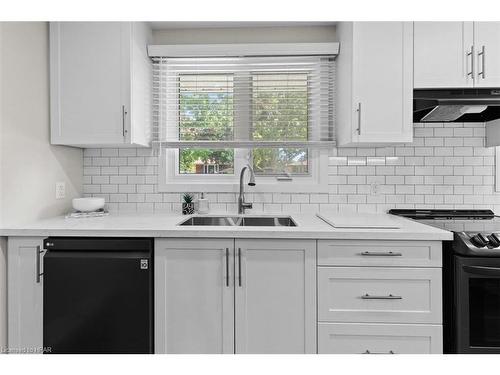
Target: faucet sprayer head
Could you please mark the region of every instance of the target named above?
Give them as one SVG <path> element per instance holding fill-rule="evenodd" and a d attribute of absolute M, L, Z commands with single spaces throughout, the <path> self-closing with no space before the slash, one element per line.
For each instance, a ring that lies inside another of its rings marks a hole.
<path fill-rule="evenodd" d="M 248 183 L 249 186 L 255 186 L 256 184 L 255 180 L 255 176 L 253 168 L 249 165 L 247 165 L 247 167 L 250 173 L 250 179 Z"/>

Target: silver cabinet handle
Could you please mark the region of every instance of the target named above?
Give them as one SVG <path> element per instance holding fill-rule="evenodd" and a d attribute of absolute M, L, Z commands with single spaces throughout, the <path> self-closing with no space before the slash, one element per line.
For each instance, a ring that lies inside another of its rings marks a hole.
<path fill-rule="evenodd" d="M 402 298 L 402 296 L 398 296 L 390 294 L 385 296 L 378 296 L 366 294 L 361 296 L 361 299 L 370 300 L 401 300 Z"/>
<path fill-rule="evenodd" d="M 468 52 L 466 53 L 467 59 L 470 55 L 470 63 L 471 71 L 467 73 L 467 76 L 471 76 L 472 79 L 474 79 L 474 46 L 471 46 L 470 52 Z"/>
<path fill-rule="evenodd" d="M 241 248 L 238 248 L 238 283 L 240 288 L 242 285 L 242 281 L 241 268 L 242 270 L 241 263 Z"/>
<path fill-rule="evenodd" d="M 375 352 L 368 350 L 367 350 L 364 352 L 360 354 L 394 354 L 396 353 L 392 350 L 387 351 L 389 352 Z"/>
<path fill-rule="evenodd" d="M 226 248 L 225 252 L 226 272 L 226 287 L 229 287 L 229 248 Z"/>
<path fill-rule="evenodd" d="M 481 52 L 478 53 L 478 59 L 480 55 L 481 57 L 481 67 L 482 71 L 480 72 L 478 72 L 478 78 L 481 74 L 483 80 L 484 78 L 485 80 L 485 46 L 483 45 L 481 49 Z"/>
<path fill-rule="evenodd" d="M 122 105 L 122 134 L 125 139 L 127 133 L 126 124 L 126 116 L 128 113 L 125 108 L 125 105 Z"/>
<path fill-rule="evenodd" d="M 402 256 L 402 253 L 398 252 L 394 252 L 390 251 L 386 252 L 379 252 L 363 251 L 365 252 L 361 252 L 360 255 L 365 256 Z"/>
<path fill-rule="evenodd" d="M 361 136 L 361 102 L 359 102 L 356 111 L 358 115 L 358 126 L 356 130 L 359 136 L 360 134 Z"/>
<path fill-rule="evenodd" d="M 41 273 L 41 257 L 44 252 L 45 251 L 41 250 L 41 246 L 37 246 L 36 249 L 36 283 L 40 283 L 42 274 L 44 273 Z"/>

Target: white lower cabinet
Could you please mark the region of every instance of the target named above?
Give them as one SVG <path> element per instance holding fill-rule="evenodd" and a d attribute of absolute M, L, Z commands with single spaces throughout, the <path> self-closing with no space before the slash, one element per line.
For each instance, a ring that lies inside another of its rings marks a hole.
<path fill-rule="evenodd" d="M 283 354 L 316 353 L 316 279 L 315 270 L 316 260 L 315 241 L 299 240 L 235 240 L 236 255 L 235 280 L 235 353 L 272 353 Z"/>
<path fill-rule="evenodd" d="M 441 242 L 434 241 L 318 240 L 318 249 L 317 288 L 318 292 L 318 353 L 339 354 L 355 353 L 376 354 L 422 354 L 443 352 L 442 313 L 442 271 Z"/>
<path fill-rule="evenodd" d="M 234 353 L 234 336 L 233 321 L 234 317 L 233 258 L 233 239 L 214 239 L 195 240 L 174 239 L 170 240 L 156 240 L 155 248 L 155 353 Z"/>
<path fill-rule="evenodd" d="M 14 353 L 41 353 L 43 344 L 43 279 L 42 275 L 43 271 L 43 238 L 35 237 L 16 237 L 8 239 L 7 267 L 8 279 L 7 295 L 8 311 L 8 349 Z"/>
<path fill-rule="evenodd" d="M 394 324 L 374 324 L 352 323 L 320 323 L 318 327 L 318 354 L 325 354 L 437 354 L 442 353 L 442 325 Z"/>
<path fill-rule="evenodd" d="M 430 241 L 393 241 L 368 241 L 257 239 L 164 239 L 155 240 L 155 353 L 328 353 L 332 354 L 353 353 L 442 353 L 441 258 L 432 254 L 441 251 L 441 243 Z M 41 352 L 43 343 L 43 237 L 10 237 L 8 242 L 8 346 L 13 352 Z"/>
<path fill-rule="evenodd" d="M 277 240 L 179 239 L 157 239 L 155 245 L 155 353 L 316 353 L 316 244 L 314 240 Z"/>
<path fill-rule="evenodd" d="M 441 276 L 441 268 L 400 268 L 378 267 L 318 267 L 318 321 L 368 322 L 421 323 L 440 323 L 442 319 Z"/>

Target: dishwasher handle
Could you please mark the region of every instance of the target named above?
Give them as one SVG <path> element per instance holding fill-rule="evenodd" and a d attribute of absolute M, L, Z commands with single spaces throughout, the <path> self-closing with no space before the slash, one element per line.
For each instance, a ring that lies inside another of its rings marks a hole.
<path fill-rule="evenodd" d="M 41 281 L 41 276 L 43 276 L 43 272 L 41 272 L 41 258 L 45 252 L 45 251 L 41 249 L 41 246 L 37 246 L 36 249 L 36 276 L 36 282 L 38 285 Z"/>
<path fill-rule="evenodd" d="M 44 250 L 65 251 L 132 251 L 152 251 L 154 246 L 154 238 L 148 238 L 116 237 L 49 237 L 44 239 L 43 244 Z"/>

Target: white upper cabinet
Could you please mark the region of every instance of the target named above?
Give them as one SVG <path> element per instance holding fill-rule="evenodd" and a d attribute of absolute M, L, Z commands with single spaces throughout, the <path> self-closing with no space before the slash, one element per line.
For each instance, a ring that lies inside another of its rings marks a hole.
<path fill-rule="evenodd" d="M 123 22 L 56 22 L 50 24 L 51 143 L 83 147 L 117 147 L 131 145 L 148 147 L 151 133 L 151 64 L 147 54 L 147 46 L 151 37 L 151 31 L 145 23 Z"/>
<path fill-rule="evenodd" d="M 415 22 L 414 27 L 414 88 L 455 88 L 478 87 L 500 87 L 500 22 Z"/>
<path fill-rule="evenodd" d="M 460 88 L 473 86 L 473 74 L 472 70 L 473 60 L 473 22 L 415 22 L 414 27 L 414 88 Z"/>
<path fill-rule="evenodd" d="M 477 59 L 476 77 L 475 87 L 500 87 L 500 22 L 474 22 L 474 43 Z"/>
<path fill-rule="evenodd" d="M 409 22 L 340 22 L 336 28 L 340 43 L 340 52 L 337 58 L 337 146 L 370 146 L 411 142 L 413 135 L 412 109 L 413 71 L 413 25 Z"/>

